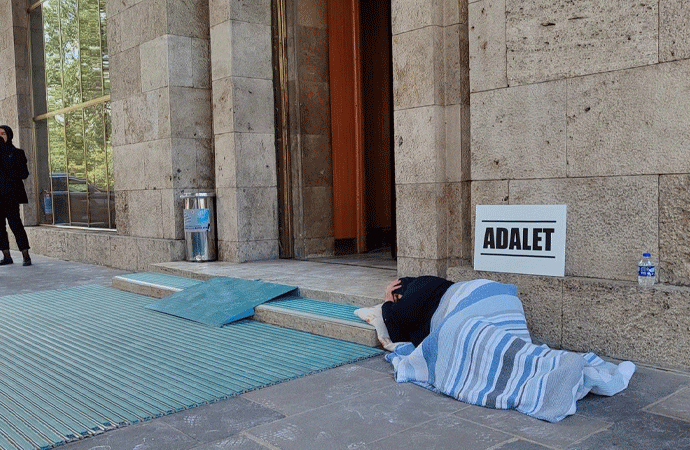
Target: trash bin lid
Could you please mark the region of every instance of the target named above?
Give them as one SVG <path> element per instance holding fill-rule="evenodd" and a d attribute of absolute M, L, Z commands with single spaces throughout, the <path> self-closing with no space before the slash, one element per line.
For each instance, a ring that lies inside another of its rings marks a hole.
<path fill-rule="evenodd" d="M 215 193 L 211 192 L 197 192 L 193 193 L 182 193 L 179 198 L 200 198 L 211 197 L 215 197 Z"/>

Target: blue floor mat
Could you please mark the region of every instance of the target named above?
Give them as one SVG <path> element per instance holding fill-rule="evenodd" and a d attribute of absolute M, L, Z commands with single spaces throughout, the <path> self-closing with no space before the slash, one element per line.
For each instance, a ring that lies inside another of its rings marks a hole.
<path fill-rule="evenodd" d="M 381 350 L 246 320 L 239 321 L 221 328 L 211 327 L 145 309 L 151 298 L 100 286 L 80 286 L 68 289 L 0 297 L 0 449 L 44 449 L 113 428 L 153 418 L 380 354 Z"/>
<path fill-rule="evenodd" d="M 226 277 L 219 277 L 186 288 L 147 306 L 148 309 L 169 314 L 209 325 L 220 327 L 229 323 L 252 316 L 255 306 L 291 293 L 296 294 L 297 287 L 270 283 L 260 281 Z"/>

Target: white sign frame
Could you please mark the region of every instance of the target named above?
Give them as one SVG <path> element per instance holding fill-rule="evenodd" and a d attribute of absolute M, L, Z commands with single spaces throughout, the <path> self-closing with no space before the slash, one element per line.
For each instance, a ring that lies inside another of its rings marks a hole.
<path fill-rule="evenodd" d="M 485 271 L 563 277 L 565 273 L 565 253 L 567 205 L 476 205 L 474 258 L 474 270 Z"/>

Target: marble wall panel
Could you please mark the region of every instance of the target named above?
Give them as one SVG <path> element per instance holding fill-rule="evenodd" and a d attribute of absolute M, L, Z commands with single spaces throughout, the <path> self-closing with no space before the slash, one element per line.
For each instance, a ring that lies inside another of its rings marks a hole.
<path fill-rule="evenodd" d="M 477 93 L 473 94 L 471 100 L 471 170 L 472 180 L 564 177 L 566 173 L 566 80 Z"/>
<path fill-rule="evenodd" d="M 233 21 L 231 25 L 232 39 L 232 76 L 255 78 L 259 78 L 267 80 L 272 80 L 273 72 L 271 54 L 272 50 L 271 43 L 272 34 L 270 25 L 258 24 L 239 21 Z M 226 47 L 223 51 L 228 51 Z"/>
<path fill-rule="evenodd" d="M 186 64 L 191 64 L 191 82 L 190 87 L 201 88 L 211 88 L 210 71 L 210 42 L 208 39 L 200 38 L 191 38 L 191 60 Z"/>
<path fill-rule="evenodd" d="M 235 133 L 235 152 L 237 172 L 237 187 L 268 187 L 277 185 L 275 139 L 273 134 L 245 133 Z"/>
<path fill-rule="evenodd" d="M 166 1 L 166 17 L 167 23 L 166 34 L 199 38 L 209 38 L 209 4 L 208 0 L 187 0 L 185 1 Z"/>
<path fill-rule="evenodd" d="M 235 188 L 216 188 L 216 219 L 217 239 L 220 241 L 238 241 L 238 222 L 237 199 L 237 192 Z"/>
<path fill-rule="evenodd" d="M 659 177 L 659 266 L 658 278 L 660 282 L 678 285 L 690 285 L 690 175 L 684 174 L 682 175 L 663 175 Z"/>
<path fill-rule="evenodd" d="M 131 236 L 155 238 L 163 235 L 163 220 L 169 219 L 163 217 L 162 210 L 162 195 L 161 190 L 141 190 L 128 192 L 128 206 L 130 223 L 128 228 Z"/>
<path fill-rule="evenodd" d="M 110 240 L 110 267 L 134 270 L 138 270 L 139 264 L 138 266 L 139 251 L 136 240 L 127 236 L 113 235 Z"/>
<path fill-rule="evenodd" d="M 434 105 L 443 105 L 445 98 L 444 71 L 444 31 L 442 27 L 432 26 L 393 36 L 393 78 L 394 106 L 396 110 L 415 107 Z"/>
<path fill-rule="evenodd" d="M 447 0 L 392 0 L 391 4 L 392 22 L 392 31 L 394 35 L 421 28 L 432 26 L 442 26 L 444 23 L 444 7 Z"/>
<path fill-rule="evenodd" d="M 252 188 L 237 188 L 238 239 L 240 242 L 278 240 L 278 230 L 277 191 L 276 187 L 256 187 Z"/>
<path fill-rule="evenodd" d="M 211 139 L 195 139 L 173 138 L 171 141 L 171 154 L 170 158 L 171 162 L 167 167 L 171 167 L 172 182 L 166 187 L 180 189 L 212 189 L 215 187 L 214 180 L 214 159 L 211 147 Z"/>
<path fill-rule="evenodd" d="M 673 367 L 690 366 L 690 344 L 687 331 L 690 327 L 690 305 L 687 301 L 688 292 L 684 289 L 665 286 L 659 286 L 651 289 L 639 287 L 635 284 L 615 283 L 581 279 L 566 279 L 564 283 L 563 302 L 563 348 L 579 351 L 591 351 L 616 358 L 622 358 Z M 669 346 L 669 339 L 673 339 L 673 344 Z"/>
<path fill-rule="evenodd" d="M 329 96 L 329 87 L 327 82 L 299 81 L 299 116 L 300 130 L 302 134 L 323 135 L 330 135 L 331 123 Z"/>
<path fill-rule="evenodd" d="M 470 141 L 469 116 L 470 110 L 468 106 L 463 104 L 455 104 L 444 107 L 445 121 L 445 176 L 447 181 L 451 182 L 464 181 L 469 179 L 470 175 L 470 158 L 469 139 Z"/>
<path fill-rule="evenodd" d="M 444 75 L 443 83 L 444 87 L 444 97 L 443 101 L 445 105 L 453 105 L 463 103 L 469 105 L 468 86 L 469 67 L 467 63 L 467 33 L 466 25 L 456 24 L 442 28 L 443 35 L 444 55 L 443 61 Z"/>
<path fill-rule="evenodd" d="M 215 141 L 215 183 L 217 188 L 229 188 L 237 186 L 237 168 L 235 142 L 235 133 L 216 134 Z"/>
<path fill-rule="evenodd" d="M 469 21 L 469 60 L 470 88 L 471 92 L 475 92 L 507 87 L 508 83 L 507 77 L 505 17 L 505 0 L 482 0 L 470 4 L 468 9 Z"/>
<path fill-rule="evenodd" d="M 688 17 L 690 17 L 690 2 L 683 0 L 659 0 L 659 57 L 660 61 L 670 61 L 690 58 L 690 27 L 688 27 Z"/>
<path fill-rule="evenodd" d="M 142 92 L 140 49 L 136 47 L 117 53 L 110 53 L 110 62 L 116 76 L 111 76 L 111 101 L 114 102 L 125 98 L 131 95 Z M 116 130 L 112 130 L 114 135 Z"/>
<path fill-rule="evenodd" d="M 303 206 L 304 238 L 326 238 L 333 235 L 333 192 L 331 187 L 305 187 L 303 190 L 304 204 Z"/>
<path fill-rule="evenodd" d="M 271 0 L 254 0 L 250 1 L 244 0 L 223 0 L 227 3 L 229 3 L 229 19 L 234 20 L 270 26 L 271 24 Z"/>
<path fill-rule="evenodd" d="M 98 233 L 89 233 L 85 235 L 85 249 L 83 262 L 90 264 L 104 265 L 108 265 L 111 257 L 110 253 L 111 249 L 110 238 L 112 234 Z"/>
<path fill-rule="evenodd" d="M 566 276 L 573 276 L 636 281 L 636 269 L 641 253 L 647 251 L 658 256 L 659 223 L 658 176 L 634 176 L 630 177 L 614 177 L 510 181 L 510 204 L 567 204 Z"/>
<path fill-rule="evenodd" d="M 233 82 L 232 78 L 228 77 L 213 81 L 212 94 L 213 128 L 214 134 L 217 135 L 235 132 L 234 113 L 233 115 L 234 107 Z"/>
<path fill-rule="evenodd" d="M 169 71 L 172 67 L 169 64 L 169 47 L 170 35 L 164 35 L 143 43 L 138 47 L 140 53 L 139 57 L 141 70 L 140 74 L 141 84 L 141 89 L 144 92 L 169 86 Z"/>
<path fill-rule="evenodd" d="M 298 43 L 298 78 L 303 81 L 329 82 L 328 61 L 328 31 L 322 28 L 301 26 L 297 28 Z"/>
<path fill-rule="evenodd" d="M 209 0 L 209 22 L 211 28 L 215 26 L 224 22 L 229 21 L 230 17 L 230 0 Z"/>
<path fill-rule="evenodd" d="M 232 21 L 224 21 L 212 26 L 210 30 L 211 75 L 211 78 L 214 82 L 232 75 L 233 52 Z"/>
<path fill-rule="evenodd" d="M 332 159 L 332 154 L 330 150 L 330 138 L 326 135 L 312 135 L 306 134 L 301 136 L 301 151 L 302 149 L 301 162 L 303 185 L 306 187 L 321 187 L 332 186 L 333 182 Z"/>
<path fill-rule="evenodd" d="M 410 276 L 433 275 L 445 277 L 448 267 L 448 262 L 446 259 L 418 258 L 398 255 L 397 260 L 397 270 L 398 276 Z"/>
<path fill-rule="evenodd" d="M 395 132 L 394 141 L 396 184 L 441 182 L 444 178 L 445 172 L 445 108 L 440 106 L 425 107 L 394 111 L 394 128 Z"/>
<path fill-rule="evenodd" d="M 234 131 L 241 132 L 270 133 L 274 133 L 274 114 L 273 91 L 273 81 L 269 80 L 235 77 L 232 82 L 233 88 L 231 112 L 234 116 Z M 220 130 L 214 129 L 217 134 Z M 214 107 L 214 112 L 217 111 Z"/>
<path fill-rule="evenodd" d="M 172 87 L 169 89 L 170 101 L 170 129 L 172 137 L 203 139 L 208 139 L 213 138 L 211 102 L 211 91 L 207 89 L 201 89 L 182 87 Z"/>
<path fill-rule="evenodd" d="M 447 234 L 447 226 L 445 212 L 441 210 L 446 206 L 443 200 L 443 185 L 439 183 L 427 183 L 423 184 L 397 184 L 396 189 L 396 212 L 398 256 L 420 259 L 440 259 L 445 258 L 445 241 Z"/>
<path fill-rule="evenodd" d="M 568 176 L 620 175 L 672 173 L 690 173 L 690 161 L 687 144 L 690 140 L 690 104 L 687 100 L 689 89 L 687 81 L 690 77 L 690 61 L 686 60 L 647 67 L 581 77 L 568 80 Z"/>
<path fill-rule="evenodd" d="M 658 63 L 658 2 L 631 2 L 627 0 L 584 0 L 576 2 L 565 0 L 506 0 L 506 22 L 507 74 L 509 85 L 526 84 Z"/>
<path fill-rule="evenodd" d="M 237 243 L 237 262 L 245 262 L 261 260 L 276 260 L 279 256 L 279 242 L 276 238 L 272 240 L 244 241 Z"/>

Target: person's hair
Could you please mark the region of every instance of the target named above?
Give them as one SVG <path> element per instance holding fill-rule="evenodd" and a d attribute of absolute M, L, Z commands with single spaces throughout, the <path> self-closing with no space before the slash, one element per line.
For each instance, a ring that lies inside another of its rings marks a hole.
<path fill-rule="evenodd" d="M 12 144 L 13 134 L 12 128 L 7 125 L 0 125 L 0 128 L 4 129 L 7 135 L 7 144 Z"/>

